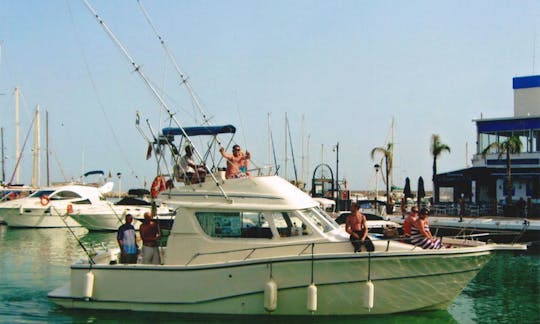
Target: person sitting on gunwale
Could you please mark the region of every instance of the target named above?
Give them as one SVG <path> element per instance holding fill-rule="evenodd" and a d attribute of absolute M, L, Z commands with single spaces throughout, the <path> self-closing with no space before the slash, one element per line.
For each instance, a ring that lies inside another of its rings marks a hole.
<path fill-rule="evenodd" d="M 403 242 L 407 243 L 411 243 L 411 236 L 412 228 L 414 223 L 418 218 L 418 208 L 417 206 L 413 206 L 409 214 L 405 219 L 403 223 Z"/>
<path fill-rule="evenodd" d="M 411 243 L 424 249 L 439 249 L 442 247 L 441 240 L 434 237 L 433 236 L 430 231 L 429 226 L 428 216 L 429 212 L 427 208 L 422 208 L 418 219 L 412 223 L 411 232 Z"/>
<path fill-rule="evenodd" d="M 359 205 L 354 201 L 351 205 L 351 214 L 347 217 L 345 231 L 350 234 L 350 240 L 354 248 L 354 252 L 358 252 L 361 251 L 361 245 L 365 245 L 368 252 L 374 251 L 374 246 L 369 237 L 368 238 L 368 233 L 366 217 L 359 211 Z"/>

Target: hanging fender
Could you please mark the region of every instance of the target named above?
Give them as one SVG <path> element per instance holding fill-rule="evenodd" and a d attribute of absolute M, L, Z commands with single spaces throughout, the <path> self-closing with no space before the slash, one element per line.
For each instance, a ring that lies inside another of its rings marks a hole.
<path fill-rule="evenodd" d="M 45 195 L 44 195 L 40 197 L 40 202 L 42 206 L 46 206 L 50 201 L 50 200 L 49 196 Z"/>

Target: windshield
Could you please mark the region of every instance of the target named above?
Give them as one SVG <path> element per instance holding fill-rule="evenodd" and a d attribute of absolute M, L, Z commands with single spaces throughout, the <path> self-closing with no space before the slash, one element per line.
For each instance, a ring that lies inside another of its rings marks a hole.
<path fill-rule="evenodd" d="M 305 209 L 298 212 L 311 222 L 314 225 L 320 229 L 324 232 L 328 232 L 338 227 L 338 225 L 323 211 L 319 208 L 308 208 L 310 209 Z"/>

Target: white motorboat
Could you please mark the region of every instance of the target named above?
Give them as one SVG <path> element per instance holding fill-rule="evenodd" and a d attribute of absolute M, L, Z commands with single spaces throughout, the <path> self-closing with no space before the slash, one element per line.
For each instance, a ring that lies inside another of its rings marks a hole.
<path fill-rule="evenodd" d="M 9 227 L 17 227 L 46 228 L 55 227 L 77 227 L 81 226 L 80 224 L 67 215 L 70 206 L 79 205 L 90 205 L 98 203 L 105 199 L 102 194 L 111 191 L 113 187 L 113 183 L 109 182 L 98 188 L 93 186 L 79 185 L 68 185 L 47 189 L 42 189 L 35 192 L 28 197 L 0 203 L 0 213 Z"/>
<path fill-rule="evenodd" d="M 160 194 L 159 199 L 177 208 L 177 215 L 166 246 L 162 248 L 162 264 L 118 264 L 118 250 L 106 251 L 86 260 L 79 261 L 71 266 L 71 275 L 67 284 L 49 293 L 51 301 L 68 308 L 111 309 L 216 314 L 336 315 L 383 314 L 421 310 L 445 309 L 490 259 L 491 253 L 498 250 L 525 250 L 523 245 L 501 245 L 477 243 L 473 246 L 426 250 L 395 241 L 373 239 L 376 251 L 354 253 L 347 234 L 307 195 L 283 179 L 275 176 L 225 180 L 217 186 L 209 181 L 199 185 L 175 188 Z"/>
<path fill-rule="evenodd" d="M 99 231 L 106 231 L 117 230 L 123 223 L 126 214 L 131 214 L 134 220 L 132 224 L 137 229 L 138 229 L 144 217 L 144 213 L 151 212 L 152 206 L 151 202 L 137 194 L 132 194 L 115 203 L 108 201 L 101 201 L 91 204 L 81 204 L 74 202 L 68 215 L 80 224 L 90 230 Z M 174 211 L 163 203 L 156 206 L 156 214 L 155 218 L 163 222 L 162 226 L 165 228 L 168 222 L 168 229 L 174 220 Z M 130 190 L 127 194 L 135 192 L 134 190 Z M 135 190 L 138 192 L 141 190 Z"/>
<path fill-rule="evenodd" d="M 430 227 L 436 232 L 443 235 L 456 235 L 471 236 L 483 240 L 491 240 L 497 242 L 536 242 L 540 240 L 540 220 L 536 219 L 517 218 L 492 216 L 490 217 L 467 217 L 445 216 L 429 216 Z M 394 222 L 403 223 L 402 216 L 388 216 L 387 219 Z"/>

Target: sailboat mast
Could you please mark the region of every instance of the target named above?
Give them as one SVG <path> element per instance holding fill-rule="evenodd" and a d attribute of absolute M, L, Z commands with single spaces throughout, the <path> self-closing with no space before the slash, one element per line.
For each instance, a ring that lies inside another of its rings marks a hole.
<path fill-rule="evenodd" d="M 35 117 L 34 140 L 33 164 L 33 170 L 32 183 L 31 181 L 33 187 L 40 187 L 40 167 L 39 169 L 40 161 L 40 157 L 39 153 L 40 149 L 40 120 L 39 105 L 36 106 Z"/>
<path fill-rule="evenodd" d="M 0 133 L 1 151 L 1 162 L 2 166 L 1 168 L 2 174 L 1 183 L 4 184 L 5 182 L 5 165 L 4 146 L 4 127 L 0 128 Z"/>
<path fill-rule="evenodd" d="M 288 135 L 287 124 L 288 120 L 287 113 L 285 113 L 285 140 L 284 155 L 285 159 L 284 162 L 284 172 L 283 174 L 286 179 L 288 176 Z"/>
<path fill-rule="evenodd" d="M 19 162 L 21 152 L 20 151 L 20 139 L 19 135 L 20 131 L 19 108 L 19 88 L 15 86 L 14 94 L 15 92 L 15 160 Z M 20 172 L 18 167 L 15 171 L 15 179 L 16 183 L 20 183 Z"/>
<path fill-rule="evenodd" d="M 46 122 L 45 126 L 46 128 L 46 134 L 45 132 L 46 140 L 46 149 L 45 147 L 46 155 L 46 182 L 47 186 L 50 186 L 50 177 L 49 158 L 49 127 L 48 110 L 46 110 L 45 114 L 46 118 L 45 122 Z"/>

